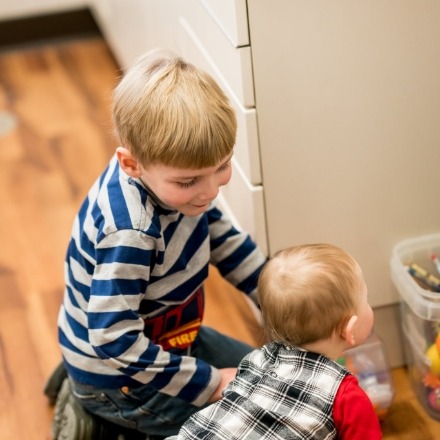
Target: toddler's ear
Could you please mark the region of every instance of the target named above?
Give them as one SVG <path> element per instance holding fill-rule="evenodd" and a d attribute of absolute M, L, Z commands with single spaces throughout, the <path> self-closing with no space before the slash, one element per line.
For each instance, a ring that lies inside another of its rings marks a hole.
<path fill-rule="evenodd" d="M 128 149 L 124 147 L 117 147 L 116 151 L 116 155 L 119 162 L 121 168 L 125 173 L 131 177 L 136 178 L 140 177 L 140 169 L 138 161 L 134 158 Z"/>
<path fill-rule="evenodd" d="M 346 325 L 342 333 L 343 338 L 350 347 L 353 347 L 356 343 L 354 335 L 354 329 L 356 322 L 358 318 L 356 315 L 352 315 L 354 316 L 351 316 Z"/>

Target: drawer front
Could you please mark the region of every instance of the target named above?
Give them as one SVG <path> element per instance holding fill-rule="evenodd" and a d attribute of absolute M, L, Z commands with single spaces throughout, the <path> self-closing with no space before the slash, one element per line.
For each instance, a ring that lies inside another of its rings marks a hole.
<path fill-rule="evenodd" d="M 247 10 L 246 0 L 199 0 L 201 2 L 218 24 L 222 30 L 235 47 L 249 46 L 249 36 Z"/>
<path fill-rule="evenodd" d="M 251 54 L 249 47 L 236 48 L 225 35 L 213 18 L 198 0 L 186 0 L 187 7 L 182 10 L 182 16 L 190 26 L 202 44 L 205 50 L 210 56 L 224 79 L 241 104 L 245 107 L 255 107 Z"/>
<path fill-rule="evenodd" d="M 179 51 L 183 57 L 206 71 L 212 75 L 226 93 L 236 113 L 238 124 L 237 138 L 235 155 L 248 180 L 253 185 L 257 185 L 261 184 L 261 166 L 260 162 L 256 112 L 255 108 L 247 108 L 242 105 L 232 91 L 222 74 L 222 66 L 219 66 L 202 44 L 201 39 L 186 19 L 181 16 L 179 20 L 177 40 L 179 47 Z"/>
<path fill-rule="evenodd" d="M 220 204 L 227 214 L 231 216 L 236 226 L 240 229 L 248 232 L 251 236 L 258 244 L 267 257 L 268 253 L 268 247 L 267 242 L 263 188 L 261 185 L 255 186 L 250 185 L 234 157 L 231 162 L 233 168 L 231 181 L 225 186 L 221 188 L 220 200 Z"/>

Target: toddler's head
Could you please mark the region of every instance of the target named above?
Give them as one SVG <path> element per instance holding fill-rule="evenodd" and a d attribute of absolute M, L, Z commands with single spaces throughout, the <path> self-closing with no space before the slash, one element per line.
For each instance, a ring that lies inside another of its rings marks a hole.
<path fill-rule="evenodd" d="M 367 290 L 361 269 L 356 261 L 345 251 L 338 247 L 328 244 L 308 244 L 293 247 L 277 252 L 269 261 L 263 269 L 259 279 L 259 296 L 264 322 L 264 328 L 269 339 L 282 342 L 288 345 L 300 346 L 329 338 L 336 332 L 342 334 L 351 318 L 356 317 L 355 344 L 362 343 L 370 333 L 373 321 L 372 311 L 367 301 Z"/>

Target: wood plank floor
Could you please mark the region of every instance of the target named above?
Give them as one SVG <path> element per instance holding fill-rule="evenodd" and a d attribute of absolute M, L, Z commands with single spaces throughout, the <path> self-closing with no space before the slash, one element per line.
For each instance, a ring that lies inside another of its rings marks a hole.
<path fill-rule="evenodd" d="M 52 410 L 42 393 L 45 381 L 60 358 L 56 335 L 56 322 L 63 289 L 63 260 L 73 218 L 88 188 L 106 164 L 116 147 L 109 115 L 111 92 L 120 72 L 102 39 L 96 38 L 0 52 L 0 391 L 0 439 L 5 440 L 36 440 L 49 439 Z M 397 369 L 392 372 L 396 388 L 395 400 L 382 426 L 385 440 L 427 440 L 440 438 L 440 423 L 426 415 L 410 388 L 405 369 Z M 244 298 L 219 278 L 218 274 L 213 270 L 207 284 L 207 302 L 206 323 L 254 345 L 258 343 L 258 325 Z"/>

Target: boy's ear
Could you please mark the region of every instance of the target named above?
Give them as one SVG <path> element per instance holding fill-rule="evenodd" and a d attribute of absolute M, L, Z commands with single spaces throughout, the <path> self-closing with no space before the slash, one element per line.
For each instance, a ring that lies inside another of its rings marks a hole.
<path fill-rule="evenodd" d="M 354 336 L 354 329 L 357 319 L 358 321 L 358 316 L 354 315 L 352 315 L 348 321 L 342 333 L 342 337 L 350 347 L 353 347 L 356 343 Z"/>
<path fill-rule="evenodd" d="M 121 168 L 125 173 L 131 177 L 136 178 L 140 177 L 141 171 L 139 166 L 139 162 L 135 159 L 127 148 L 123 147 L 117 147 L 116 151 L 116 155 L 119 162 Z"/>

